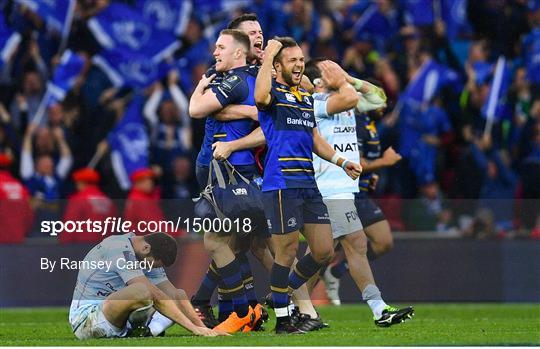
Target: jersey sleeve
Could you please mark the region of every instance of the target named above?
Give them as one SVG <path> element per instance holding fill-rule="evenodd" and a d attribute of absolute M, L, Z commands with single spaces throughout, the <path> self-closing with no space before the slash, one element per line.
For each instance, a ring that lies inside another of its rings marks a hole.
<path fill-rule="evenodd" d="M 231 75 L 224 79 L 218 86 L 212 86 L 211 89 L 215 94 L 218 100 L 223 107 L 228 105 L 235 104 L 239 104 L 247 98 L 249 94 L 249 87 L 246 81 L 238 75 Z"/>
<path fill-rule="evenodd" d="M 153 268 L 148 272 L 145 273 L 146 277 L 149 279 L 152 284 L 157 285 L 163 282 L 168 280 L 168 278 L 164 269 L 165 268 L 159 267 L 161 268 Z"/>
<path fill-rule="evenodd" d="M 315 118 L 328 118 L 329 116 L 327 112 L 327 109 L 328 95 L 324 94 L 316 93 L 313 96 L 313 102 L 314 114 Z"/>
<path fill-rule="evenodd" d="M 138 261 L 135 255 L 131 250 L 125 249 L 112 249 L 108 259 L 112 262 L 111 266 L 111 270 L 117 273 L 122 279 L 126 283 L 130 280 L 136 277 L 144 276 L 144 272 L 140 269 L 135 269 L 123 268 L 119 267 L 126 264 L 125 263 L 129 261 L 134 262 Z"/>

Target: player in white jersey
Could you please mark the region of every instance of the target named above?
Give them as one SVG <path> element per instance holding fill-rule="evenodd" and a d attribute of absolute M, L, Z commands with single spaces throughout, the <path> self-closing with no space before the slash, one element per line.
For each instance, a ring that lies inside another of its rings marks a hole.
<path fill-rule="evenodd" d="M 131 331 L 138 336 L 158 336 L 175 323 L 180 325 L 196 335 L 213 336 L 223 334 L 205 327 L 194 310 L 184 291 L 176 288 L 168 279 L 163 267 L 173 265 L 177 254 L 177 243 L 172 237 L 164 233 L 155 233 L 143 236 L 128 233 L 123 235 L 113 236 L 107 238 L 93 248 L 85 257 L 83 261 L 71 261 L 78 265 L 79 271 L 70 309 L 69 320 L 75 335 L 78 339 L 124 337 Z"/>
<path fill-rule="evenodd" d="M 358 182 L 343 174 L 339 168 L 328 165 L 314 154 L 314 167 L 316 181 L 329 213 L 335 244 L 340 243 L 344 250 L 352 278 L 362 292 L 362 296 L 373 312 L 375 324 L 379 326 L 389 326 L 399 323 L 412 316 L 413 308 L 396 309 L 387 305 L 381 297 L 381 293 L 375 283 L 367 257 L 367 240 L 354 203 L 354 193 L 358 191 Z M 314 113 L 320 134 L 341 156 L 358 163 L 360 159 L 357 142 L 355 114 L 355 108 L 364 111 L 371 109 L 377 109 L 385 105 L 384 91 L 365 81 L 352 78 L 335 63 L 322 59 L 312 59 L 306 66 L 305 74 L 311 79 L 315 86 L 314 101 Z"/>

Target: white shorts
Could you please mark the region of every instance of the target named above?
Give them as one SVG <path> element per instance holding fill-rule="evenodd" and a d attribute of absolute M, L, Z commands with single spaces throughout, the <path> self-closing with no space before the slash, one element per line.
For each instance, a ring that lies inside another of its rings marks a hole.
<path fill-rule="evenodd" d="M 356 207 L 353 199 L 329 199 L 325 198 L 324 201 L 327 207 L 332 228 L 332 233 L 334 239 L 362 230 L 363 226 L 357 213 Z"/>
<path fill-rule="evenodd" d="M 72 320 L 70 319 L 74 334 L 79 339 L 102 338 L 124 337 L 127 333 L 127 328 L 118 328 L 110 323 L 105 317 L 102 310 L 103 301 L 96 301 L 96 304 L 88 304 L 76 310 L 77 316 Z"/>

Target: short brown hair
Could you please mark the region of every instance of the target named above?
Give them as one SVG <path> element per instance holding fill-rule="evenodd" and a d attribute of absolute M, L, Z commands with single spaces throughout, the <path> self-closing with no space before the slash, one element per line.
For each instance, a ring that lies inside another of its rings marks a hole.
<path fill-rule="evenodd" d="M 251 45 L 250 40 L 248 35 L 241 31 L 237 29 L 225 29 L 220 32 L 220 36 L 223 35 L 228 35 L 232 36 L 234 40 L 242 45 L 245 49 L 245 53 L 247 54 L 250 50 Z"/>
<path fill-rule="evenodd" d="M 171 236 L 165 233 L 159 232 L 158 233 L 154 233 L 144 236 L 144 240 L 151 246 L 150 252 L 150 256 L 154 257 L 155 260 L 161 261 L 164 266 L 167 267 L 171 266 L 175 261 L 177 256 L 177 244 L 175 239 Z"/>
<path fill-rule="evenodd" d="M 291 37 L 276 37 L 278 36 L 274 37 L 274 40 L 279 41 L 282 45 L 281 49 L 280 50 L 277 54 L 274 59 L 274 63 L 277 61 L 281 61 L 281 54 L 283 50 L 283 49 L 298 46 L 297 42 Z"/>
<path fill-rule="evenodd" d="M 243 14 L 235 18 L 228 24 L 227 29 L 238 29 L 241 23 L 248 21 L 258 21 L 258 16 L 254 13 L 249 13 L 247 14 Z"/>

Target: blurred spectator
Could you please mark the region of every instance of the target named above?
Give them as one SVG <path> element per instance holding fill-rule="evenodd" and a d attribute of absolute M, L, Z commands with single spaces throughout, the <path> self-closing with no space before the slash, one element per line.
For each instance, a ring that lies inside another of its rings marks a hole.
<path fill-rule="evenodd" d="M 192 148 L 192 140 L 191 119 L 188 114 L 188 100 L 176 83 L 178 79 L 178 74 L 174 71 L 169 74 L 167 81 L 167 93 L 164 92 L 163 87 L 158 83 L 144 107 L 144 116 L 149 121 L 150 127 L 150 137 L 152 158 L 152 162 L 160 166 L 166 175 L 172 172 L 172 162 L 175 156 L 189 152 Z M 165 94 L 169 94 L 168 98 L 164 98 Z"/>
<path fill-rule="evenodd" d="M 491 211 L 494 217 L 496 232 L 507 232 L 513 229 L 514 198 L 516 193 L 517 177 L 511 168 L 509 159 L 506 152 L 493 150 L 491 138 L 488 134 L 480 142 L 472 142 L 472 153 L 475 161 L 480 170 L 484 174 L 482 188 L 480 192 L 480 196 L 479 207 Z"/>
<path fill-rule="evenodd" d="M 94 222 L 105 222 L 107 217 L 117 217 L 118 212 L 116 207 L 112 200 L 105 195 L 98 187 L 100 176 L 98 172 L 91 168 L 83 168 L 74 172 L 72 176 L 77 191 L 69 197 L 63 216 L 63 221 L 85 221 L 90 220 Z M 63 243 L 71 243 L 75 242 L 80 243 L 98 242 L 105 238 L 100 233 L 87 231 L 81 232 L 62 232 L 59 236 L 59 241 Z"/>
<path fill-rule="evenodd" d="M 18 180 L 13 177 L 9 171 L 12 161 L 11 157 L 4 153 L 0 153 L 0 243 L 18 243 L 24 241 L 32 225 L 33 215 L 30 203 L 30 197 L 27 190 Z"/>
<path fill-rule="evenodd" d="M 20 130 L 24 130 L 38 110 L 44 91 L 43 82 L 38 72 L 34 70 L 30 70 L 23 73 L 20 91 L 16 94 L 10 107 L 10 113 L 12 117 L 12 121 L 16 129 Z M 43 118 L 40 125 L 44 124 Z"/>
<path fill-rule="evenodd" d="M 154 182 L 155 174 L 153 170 L 149 168 L 145 168 L 134 171 L 130 177 L 133 186 L 128 196 L 125 207 L 124 214 L 125 221 L 131 221 L 133 229 L 136 229 L 135 233 L 139 235 L 145 235 L 151 231 L 138 231 L 139 223 L 141 229 L 156 229 L 152 225 L 165 221 L 165 216 L 160 204 L 161 194 L 159 188 L 156 187 Z M 163 231 L 175 236 L 183 235 L 181 231 L 175 231 L 169 227 L 165 227 L 168 229 L 161 229 Z"/>
<path fill-rule="evenodd" d="M 31 123 L 28 127 L 24 137 L 21 154 L 21 167 L 20 171 L 22 179 L 29 189 L 32 197 L 32 201 L 36 214 L 36 223 L 46 220 L 55 220 L 60 218 L 60 204 L 59 200 L 62 196 L 62 191 L 64 182 L 72 166 L 73 158 L 69 147 L 64 138 L 63 131 L 59 128 L 53 129 L 52 134 L 59 149 L 60 159 L 56 165 L 50 152 L 54 147 L 54 143 L 49 140 L 46 136 L 36 137 L 37 149 L 41 150 L 34 164 L 32 139 L 36 130 L 37 124 Z M 39 235 L 38 229 L 35 229 L 35 233 Z M 46 134 L 50 133 L 41 133 L 41 135 Z M 42 129 L 46 132 L 47 129 Z"/>
<path fill-rule="evenodd" d="M 406 222 L 409 230 L 446 232 L 451 229 L 452 213 L 448 207 L 437 183 L 432 182 L 422 186 L 420 190 L 420 196 L 416 199 L 410 201 L 410 205 L 406 206 L 407 216 Z"/>

